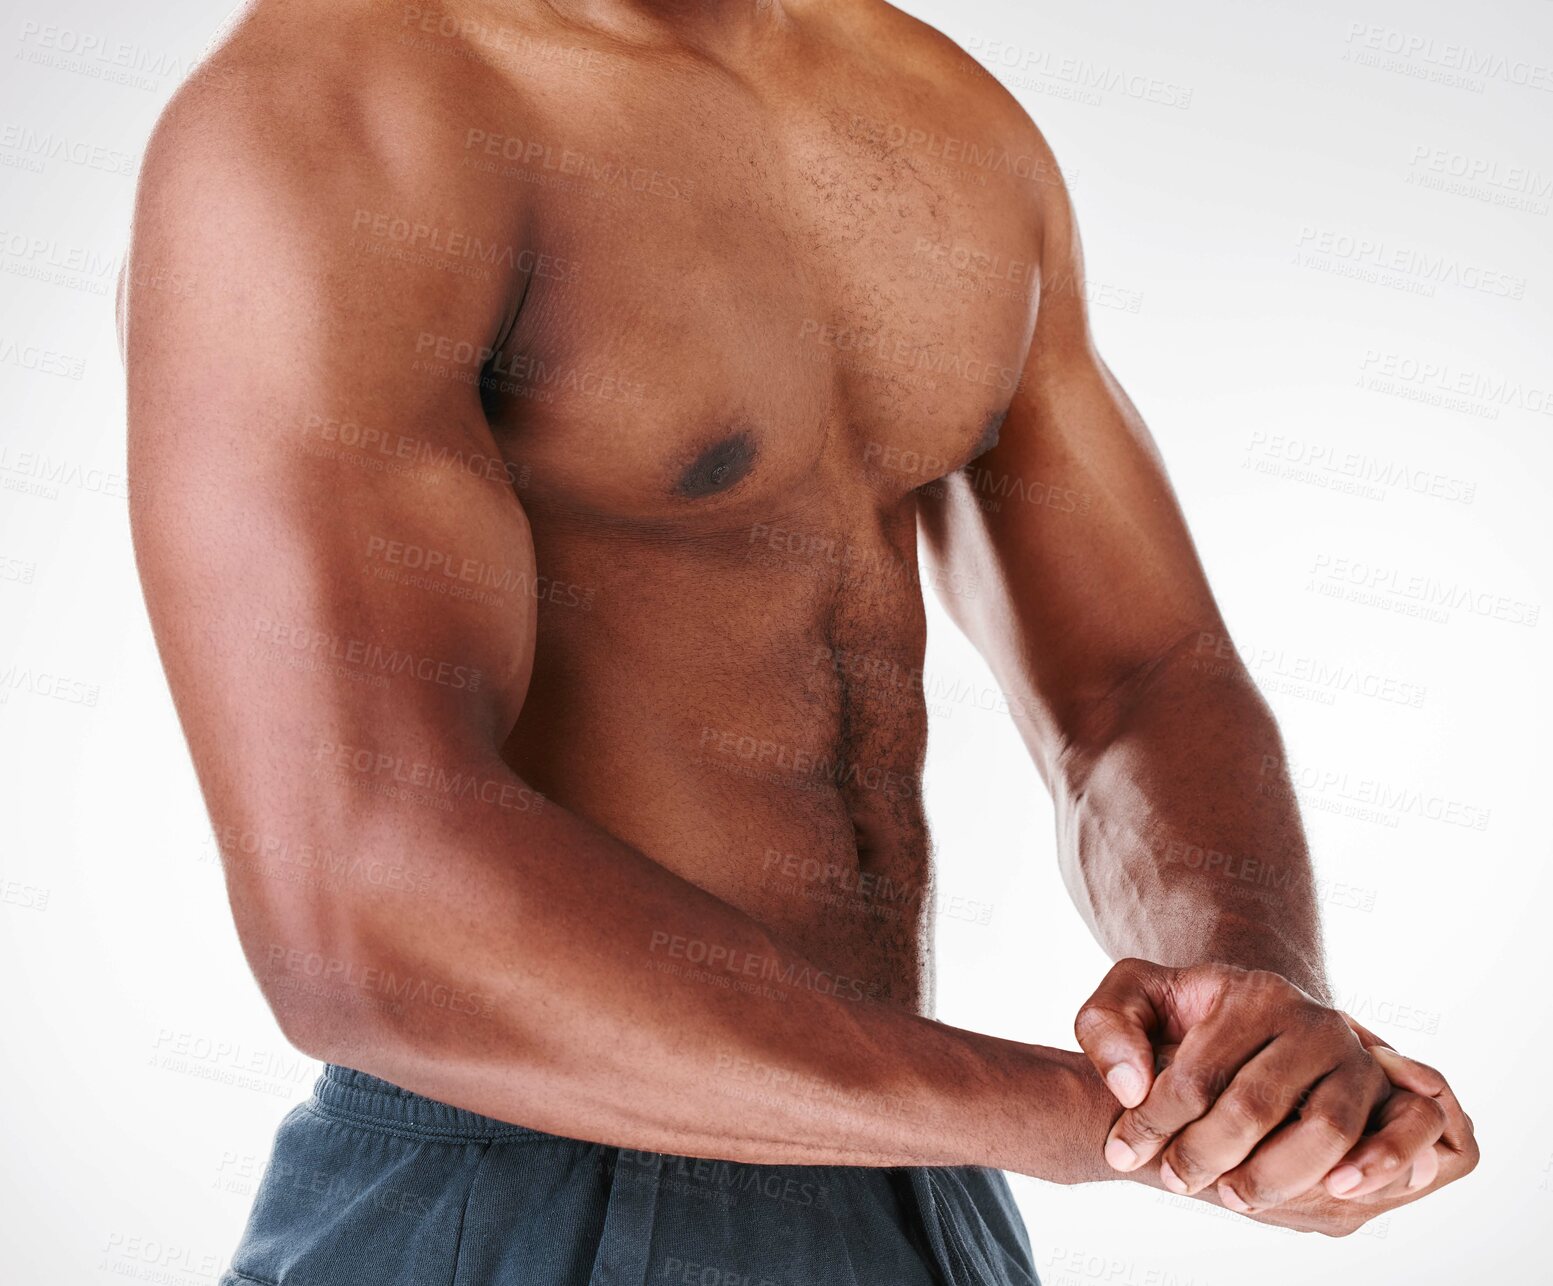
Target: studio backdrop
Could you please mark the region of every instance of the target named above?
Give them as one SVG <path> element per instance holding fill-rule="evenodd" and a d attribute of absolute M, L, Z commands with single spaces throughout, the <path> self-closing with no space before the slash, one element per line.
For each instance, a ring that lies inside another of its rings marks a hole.
<path fill-rule="evenodd" d="M 1069 182 L 1083 231 L 1097 341 L 1156 436 L 1239 651 L 1278 716 L 1312 845 L 1337 1003 L 1399 1049 L 1445 1071 L 1475 1122 L 1484 1160 L 1474 1176 L 1339 1241 L 1274 1230 L 1165 1194 L 1111 1184 L 1067 1188 L 1013 1178 L 1043 1279 L 1052 1286 L 1227 1286 L 1544 1280 L 1553 1197 L 1553 1106 L 1543 1084 L 1553 1060 L 1545 990 L 1549 912 L 1549 503 L 1553 472 L 1553 6 L 1528 0 L 1447 5 L 1439 0 L 1092 1 L 912 0 L 904 7 L 961 43 L 1014 93 L 1044 131 Z M 0 1281 L 30 1286 L 129 1280 L 191 1286 L 216 1280 L 238 1239 L 278 1120 L 307 1095 L 318 1068 L 283 1039 L 240 954 L 211 834 L 141 601 L 128 532 L 123 383 L 112 308 L 140 157 L 160 108 L 228 18 L 226 0 L 3 0 L 0 95 L 0 971 L 6 1056 L 0 1059 Z M 938 606 L 930 601 L 928 802 L 938 850 L 939 1017 L 961 1027 L 1071 1048 L 1073 1014 L 1109 966 L 1065 894 L 1055 860 L 1052 808 L 988 670 Z M 999 502 L 1084 510 L 1086 495 L 1017 494 Z M 965 164 L 965 141 L 946 133 L 912 145 Z M 1225 640 L 1202 638 L 1199 664 L 1223 664 Z"/>

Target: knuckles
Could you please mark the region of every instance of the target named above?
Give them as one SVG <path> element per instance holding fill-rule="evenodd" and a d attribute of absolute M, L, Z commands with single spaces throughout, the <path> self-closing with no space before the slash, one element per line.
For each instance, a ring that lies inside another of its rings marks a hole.
<path fill-rule="evenodd" d="M 1204 1159 L 1199 1157 L 1192 1146 L 1178 1140 L 1165 1152 L 1165 1158 L 1181 1179 L 1187 1184 L 1188 1188 L 1195 1190 L 1205 1182 L 1216 1176 L 1217 1172 L 1209 1168 Z"/>
<path fill-rule="evenodd" d="M 1236 1083 L 1219 1101 L 1217 1108 L 1226 1118 L 1226 1123 L 1236 1138 L 1258 1141 L 1288 1113 L 1291 1097 L 1285 1090 L 1259 1082 L 1254 1090 L 1241 1091 Z"/>
<path fill-rule="evenodd" d="M 1405 1155 L 1396 1145 L 1386 1144 L 1378 1146 L 1367 1163 L 1368 1168 L 1373 1175 L 1388 1174 L 1398 1170 L 1412 1157 Z"/>
<path fill-rule="evenodd" d="M 1323 1153 L 1341 1155 L 1349 1150 L 1362 1134 L 1364 1122 L 1357 1114 L 1350 1116 L 1322 1110 L 1304 1112 L 1300 1119 L 1300 1127 L 1314 1135 Z"/>
<path fill-rule="evenodd" d="M 1357 1039 L 1337 1011 L 1317 1004 L 1301 994 L 1290 1002 L 1285 1025 L 1291 1030 L 1297 1030 L 1304 1039 L 1358 1049 Z"/>
<path fill-rule="evenodd" d="M 1251 1170 L 1238 1177 L 1234 1185 L 1235 1190 L 1242 1200 L 1256 1213 L 1272 1209 L 1284 1204 L 1287 1196 L 1264 1177 Z"/>
<path fill-rule="evenodd" d="M 1168 1079 L 1166 1091 L 1180 1106 L 1183 1114 L 1194 1120 L 1204 1115 L 1215 1102 L 1221 1087 L 1222 1076 L 1211 1068 L 1194 1063 L 1184 1067 L 1178 1062 L 1169 1069 L 1162 1080 Z"/>
<path fill-rule="evenodd" d="M 1129 1140 L 1147 1145 L 1157 1146 L 1168 1141 L 1172 1133 L 1169 1129 L 1158 1126 L 1146 1117 L 1131 1112 L 1123 1115 L 1120 1125 L 1120 1132 Z"/>
<path fill-rule="evenodd" d="M 1094 1039 L 1115 1029 L 1120 1016 L 1102 1003 L 1091 1000 L 1085 1003 L 1077 1013 L 1074 1023 L 1074 1033 L 1082 1046 L 1087 1039 Z"/>
<path fill-rule="evenodd" d="M 1419 1097 L 1413 1110 L 1420 1114 L 1424 1119 L 1422 1124 L 1436 1139 L 1448 1127 L 1449 1115 L 1443 1106 L 1435 1099 Z"/>

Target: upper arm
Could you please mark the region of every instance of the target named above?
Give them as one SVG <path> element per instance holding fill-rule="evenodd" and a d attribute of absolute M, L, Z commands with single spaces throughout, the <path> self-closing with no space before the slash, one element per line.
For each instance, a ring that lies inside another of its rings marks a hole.
<path fill-rule="evenodd" d="M 923 526 L 931 554 L 982 587 L 978 594 L 946 603 L 1011 693 L 1023 732 L 1044 761 L 1065 747 L 1097 733 L 1117 692 L 1191 635 L 1220 628 L 1218 612 L 1157 449 L 1135 408 L 1094 348 L 1088 322 L 1079 238 L 1066 191 L 1048 184 L 1041 216 L 1041 291 L 1032 346 L 997 446 L 951 479 L 938 497 L 923 500 Z"/>
<path fill-rule="evenodd" d="M 475 383 L 417 358 L 425 333 L 486 342 L 503 315 L 503 285 L 369 256 L 353 235 L 359 209 L 420 213 L 413 185 L 381 157 L 317 154 L 318 142 L 197 98 L 176 103 L 152 140 L 141 180 L 124 305 L 132 524 L 136 557 L 157 642 L 217 833 L 243 835 L 263 852 L 347 843 L 370 849 L 374 819 L 402 805 L 384 785 L 405 783 L 396 766 L 494 764 L 523 698 L 533 651 L 533 552 L 526 521 L 482 413 Z M 227 862 L 239 928 L 249 948 L 281 922 L 305 924 L 332 911 L 257 862 Z"/>

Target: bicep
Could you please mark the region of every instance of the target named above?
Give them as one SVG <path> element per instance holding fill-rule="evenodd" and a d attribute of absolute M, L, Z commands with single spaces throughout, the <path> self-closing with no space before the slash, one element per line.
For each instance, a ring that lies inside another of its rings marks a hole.
<path fill-rule="evenodd" d="M 384 785 L 403 784 L 401 766 L 493 762 L 523 699 L 534 646 L 534 556 L 526 521 L 470 384 L 416 365 L 415 343 L 427 312 L 455 334 L 485 325 L 484 304 L 362 262 L 334 239 L 342 223 L 316 204 L 307 207 L 312 224 L 294 224 L 287 203 L 255 195 L 229 174 L 191 175 L 175 156 L 150 178 L 138 212 L 132 256 L 160 270 L 134 273 L 125 303 L 132 528 L 147 609 L 217 833 L 253 834 L 271 848 L 335 843 L 393 807 Z M 237 915 L 307 911 L 259 865 L 228 863 Z M 180 292 L 134 284 L 175 274 L 196 285 Z"/>
<path fill-rule="evenodd" d="M 930 553 L 979 589 L 946 604 L 1017 701 L 1026 734 L 1051 747 L 1081 736 L 1086 720 L 1119 686 L 1198 631 L 1217 629 L 1218 611 L 1158 451 L 1137 410 L 1094 348 L 1086 314 L 1081 255 L 1069 208 L 1061 193 L 1047 212 L 1042 251 L 1042 291 L 1032 347 L 997 446 L 950 480 L 939 498 L 924 502 L 923 525 Z"/>

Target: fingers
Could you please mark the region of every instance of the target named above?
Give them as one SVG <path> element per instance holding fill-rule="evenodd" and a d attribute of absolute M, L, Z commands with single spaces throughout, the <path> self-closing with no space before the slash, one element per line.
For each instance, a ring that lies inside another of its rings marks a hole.
<path fill-rule="evenodd" d="M 1314 1087 L 1297 1120 L 1277 1131 L 1257 1148 L 1249 1160 L 1222 1177 L 1218 1184 L 1219 1197 L 1229 1208 L 1245 1213 L 1280 1205 L 1316 1186 L 1353 1147 L 1360 1138 L 1375 1106 L 1391 1092 L 1388 1080 L 1374 1060 L 1357 1050 Z"/>
<path fill-rule="evenodd" d="M 1205 1114 L 1185 1127 L 1163 1151 L 1160 1176 L 1167 1187 L 1183 1195 L 1195 1195 L 1244 1162 L 1262 1140 L 1276 1130 L 1297 1110 L 1310 1088 L 1334 1069 L 1337 1059 L 1304 1041 L 1278 1038 L 1244 1064 Z"/>
<path fill-rule="evenodd" d="M 1445 1113 L 1445 1123 L 1439 1142 L 1449 1155 L 1440 1157 L 1445 1167 L 1453 1171 L 1452 1178 L 1468 1172 L 1475 1167 L 1479 1154 L 1472 1124 L 1445 1078 L 1434 1068 L 1404 1056 L 1385 1046 L 1378 1046 L 1369 1051 L 1394 1084 L 1414 1093 L 1432 1098 Z"/>
<path fill-rule="evenodd" d="M 1377 1045 L 1385 1046 L 1385 1042 L 1345 1011 L 1338 1010 L 1339 1014 L 1359 1039 L 1362 1046 L 1367 1050 Z"/>
<path fill-rule="evenodd" d="M 1132 1172 L 1155 1157 L 1176 1133 L 1205 1115 L 1248 1060 L 1256 1056 L 1265 1036 L 1257 1029 L 1228 1015 L 1209 1020 L 1188 1032 L 1168 1066 L 1159 1073 L 1144 1103 L 1123 1113 L 1110 1132 L 1104 1155 L 1113 1168 Z M 1172 1191 L 1184 1191 L 1180 1178 L 1170 1169 L 1161 1169 L 1161 1177 Z M 1326 1068 L 1317 1068 L 1309 1077 L 1312 1081 Z"/>
<path fill-rule="evenodd" d="M 1393 1083 L 1414 1093 L 1434 1098 L 1450 1093 L 1449 1087 L 1443 1076 L 1436 1070 L 1415 1060 L 1405 1057 L 1385 1044 L 1376 1044 L 1369 1050 Z"/>
<path fill-rule="evenodd" d="M 1431 1146 L 1420 1153 L 1413 1163 L 1406 1187 L 1409 1192 L 1421 1191 L 1431 1185 L 1439 1175 L 1441 1168 L 1439 1147 Z"/>
<path fill-rule="evenodd" d="M 1381 1107 L 1376 1124 L 1378 1128 L 1361 1139 L 1325 1178 L 1325 1189 L 1333 1196 L 1345 1200 L 1368 1196 L 1403 1180 L 1409 1190 L 1425 1187 L 1437 1177 L 1439 1165 L 1434 1145 L 1441 1138 L 1447 1122 L 1446 1112 L 1436 1099 L 1398 1088 Z"/>
<path fill-rule="evenodd" d="M 1079 1010 L 1075 1023 L 1075 1034 L 1081 1047 L 1123 1107 L 1131 1108 L 1144 1101 L 1154 1084 L 1154 1055 L 1151 1037 L 1161 1028 L 1165 970 L 1146 961 L 1124 960 L 1115 964 L 1092 996 Z"/>
<path fill-rule="evenodd" d="M 1353 1151 L 1360 1157 L 1348 1156 L 1327 1179 L 1327 1190 L 1347 1200 L 1380 1192 L 1388 1195 L 1420 1192 L 1442 1178 L 1447 1183 L 1475 1169 L 1479 1155 L 1472 1125 L 1444 1077 L 1434 1069 L 1378 1043 L 1368 1050 L 1399 1091 L 1383 1110 L 1381 1128 Z M 1399 1165 L 1393 1159 L 1412 1141 L 1430 1132 L 1437 1121 L 1439 1130 Z M 1354 1184 L 1352 1172 L 1338 1173 L 1351 1165 L 1361 1171 L 1361 1181 Z M 1389 1173 L 1389 1181 L 1374 1182 L 1380 1173 Z M 1365 1163 L 1373 1146 L 1377 1149 L 1373 1159 Z"/>

